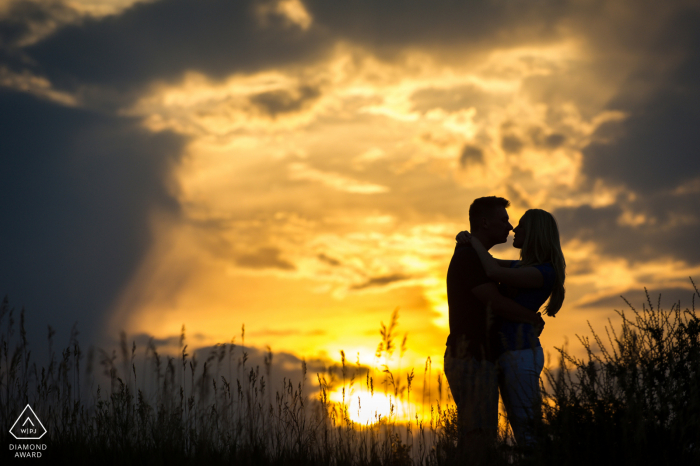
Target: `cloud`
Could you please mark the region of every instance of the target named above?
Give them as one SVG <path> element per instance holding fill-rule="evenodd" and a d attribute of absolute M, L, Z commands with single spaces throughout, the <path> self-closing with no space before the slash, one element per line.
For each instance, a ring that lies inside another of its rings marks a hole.
<path fill-rule="evenodd" d="M 77 22 L 81 15 L 70 6 L 61 1 L 51 0 L 46 1 L 28 0 L 11 0 L 0 10 L 0 48 L 5 49 L 24 46 L 30 44 L 51 33 L 64 25 Z"/>
<path fill-rule="evenodd" d="M 558 19 L 567 14 L 566 2 L 541 1 L 537 2 L 505 2 L 495 1 L 473 2 L 433 2 L 428 6 L 420 2 L 408 2 L 397 0 L 378 2 L 362 0 L 349 3 L 327 2 L 323 0 L 309 0 L 305 3 L 316 24 L 330 31 L 335 35 L 378 51 L 391 52 L 404 47 L 427 47 L 431 48 L 446 47 L 479 47 L 486 43 L 494 47 L 530 40 L 538 40 L 556 35 L 556 29 L 552 26 Z"/>
<path fill-rule="evenodd" d="M 700 167 L 697 163 L 697 149 L 700 145 L 700 135 L 696 129 L 700 123 L 700 10 L 685 8 L 679 3 L 659 16 L 661 26 L 649 30 L 651 39 L 630 43 L 635 50 L 636 63 L 606 104 L 606 110 L 616 112 L 625 117 L 612 119 L 598 126 L 591 136 L 590 142 L 582 148 L 582 173 L 590 181 L 581 185 L 581 190 L 596 190 L 590 182 L 595 181 L 617 189 L 619 193 L 613 204 L 595 207 L 588 205 L 556 209 L 555 214 L 559 220 L 563 238 L 579 238 L 597 243 L 605 253 L 637 262 L 670 256 L 692 265 L 700 261 L 700 247 L 696 239 L 700 234 L 700 216 L 697 209 L 697 187 L 700 182 Z M 556 138 L 548 142 L 539 135 L 534 139 L 553 145 L 566 143 Z M 642 28 L 645 23 L 641 21 L 633 25 L 636 29 Z M 617 42 L 613 41 L 613 49 L 619 46 L 621 37 L 617 37 Z"/>
<path fill-rule="evenodd" d="M 697 193 L 692 191 L 685 193 L 641 193 L 631 201 L 620 196 L 615 204 L 602 207 L 594 207 L 587 205 L 554 209 L 553 213 L 557 219 L 563 241 L 567 241 L 575 238 L 596 243 L 608 255 L 626 258 L 634 263 L 667 256 L 693 264 L 700 262 L 700 244 L 696 241 L 700 234 L 700 216 L 697 211 Z"/>
<path fill-rule="evenodd" d="M 321 253 L 317 255 L 318 259 L 332 266 L 340 266 L 341 262 L 336 259 L 329 257 L 326 255 L 322 253 Z"/>
<path fill-rule="evenodd" d="M 583 308 L 604 308 L 615 309 L 626 312 L 631 310 L 625 299 L 636 309 L 640 310 L 643 306 L 650 307 L 644 290 L 634 289 L 629 289 L 618 295 L 613 295 L 607 296 L 578 305 Z M 661 309 L 667 311 L 680 300 L 682 310 L 688 308 L 694 294 L 694 290 L 687 288 L 675 288 L 648 289 L 649 294 L 649 298 L 654 309 L 658 310 L 659 298 L 661 305 Z"/>
<path fill-rule="evenodd" d="M 566 140 L 566 136 L 558 133 L 547 135 L 543 141 L 543 145 L 548 148 L 553 149 L 560 147 Z"/>
<path fill-rule="evenodd" d="M 104 315 L 117 298 L 151 244 L 150 215 L 156 209 L 177 215 L 179 208 L 166 185 L 172 166 L 178 162 L 184 143 L 184 138 L 167 132 L 155 134 L 142 130 L 137 120 L 112 116 L 50 103 L 22 93 L 0 91 L 0 107 L 13 110 L 0 112 L 0 151 L 3 155 L 0 213 L 0 257 L 0 293 L 7 294 L 13 302 L 28 307 L 28 324 L 43 331 L 49 323 L 66 335 L 69 327 L 77 320 L 79 330 L 90 335 L 100 329 Z"/>
<path fill-rule="evenodd" d="M 291 180 L 302 180 L 317 181 L 324 185 L 339 191 L 358 194 L 375 194 L 389 192 L 389 187 L 353 179 L 337 173 L 329 172 L 324 172 L 310 167 L 302 163 L 294 163 L 289 166 Z"/>
<path fill-rule="evenodd" d="M 257 268 L 278 268 L 284 270 L 294 270 L 295 266 L 289 262 L 284 260 L 280 257 L 281 253 L 279 249 L 271 247 L 257 249 L 259 250 L 252 254 L 245 254 L 237 256 L 235 260 L 237 264 L 244 267 Z"/>
<path fill-rule="evenodd" d="M 178 348 L 183 340 L 182 334 L 180 335 L 172 335 L 159 338 L 147 333 L 140 333 L 128 336 L 128 340 L 129 340 L 138 347 L 145 347 L 151 345 L 160 348 L 171 351 L 176 348 Z M 193 340 L 203 345 L 206 340 L 206 336 L 200 333 L 188 334 L 186 336 L 191 345 Z M 114 335 L 110 335 L 107 337 L 114 337 Z M 126 334 L 121 335 L 126 336 Z"/>
<path fill-rule="evenodd" d="M 372 287 L 379 287 L 387 285 L 393 283 L 409 279 L 410 277 L 406 275 L 402 274 L 392 274 L 390 275 L 374 277 L 369 279 L 365 282 L 361 284 L 353 286 L 351 289 L 358 290 L 364 289 Z"/>
<path fill-rule="evenodd" d="M 100 85 L 122 90 L 137 88 L 153 80 L 175 80 L 186 71 L 195 70 L 215 78 L 222 78 L 234 72 L 248 72 L 272 66 L 302 62 L 316 56 L 329 46 L 314 28 L 306 29 L 290 21 L 283 10 L 269 10 L 261 17 L 257 8 L 263 2 L 216 0 L 208 1 L 205 6 L 199 0 L 163 1 L 137 3 L 120 14 L 98 18 L 86 18 L 79 24 L 65 27 L 46 39 L 26 49 L 26 53 L 40 64 L 40 69 L 59 87 L 72 88 L 83 85 Z"/>
<path fill-rule="evenodd" d="M 608 234 L 617 228 L 617 219 L 621 216 L 622 210 L 619 206 L 614 205 L 596 208 L 589 205 L 585 205 L 577 207 L 568 207 L 556 209 L 553 213 L 557 220 L 559 227 L 561 236 L 567 239 L 574 237 L 582 239 L 588 239 L 599 236 L 603 232 Z"/>
<path fill-rule="evenodd" d="M 25 199 L 7 207 L 6 215 L 22 234 L 13 264 L 29 264 L 14 277 L 21 285 L 9 297 L 40 296 L 43 307 L 54 294 L 67 303 L 55 314 L 68 321 L 89 306 L 98 314 L 108 307 L 127 281 L 138 287 L 158 326 L 189 306 L 201 305 L 204 291 L 212 309 L 228 298 L 233 280 L 246 292 L 265 278 L 276 287 L 292 278 L 320 282 L 292 292 L 309 299 L 341 290 L 358 303 L 367 292 L 414 286 L 433 309 L 445 314 L 443 275 L 453 240 L 473 198 L 487 194 L 505 195 L 514 201 L 513 214 L 527 206 L 554 208 L 565 240 L 579 239 L 596 245 L 592 250 L 638 263 L 671 257 L 688 262 L 700 260 L 698 213 L 694 206 L 700 180 L 690 148 L 697 147 L 697 16 L 690 12 L 669 26 L 669 19 L 685 2 L 584 2 L 563 0 L 455 2 L 356 1 L 162 0 L 137 4 L 112 16 L 58 21 L 59 13 L 12 10 L 1 24 L 0 84 L 74 105 L 102 109 L 98 112 L 62 107 L 24 95 L 11 101 L 34 120 L 8 136 L 27 165 L 50 153 L 57 167 L 25 176 Z M 167 186 L 170 164 L 178 164 L 179 199 L 186 222 L 168 222 L 173 231 L 185 230 L 179 248 L 168 248 L 168 241 L 153 249 L 148 224 L 150 212 L 161 209 L 180 214 Z M 132 271 L 150 247 L 154 266 L 135 276 Z M 175 297 L 185 286 L 189 304 Z M 265 305 L 275 306 L 276 297 L 264 295 Z M 65 265 L 69 271 L 64 278 L 55 271 Z M 32 140 L 16 138 L 32 129 Z M 106 147 L 125 156 L 105 155 Z M 586 263 L 593 275 L 601 266 Z M 244 302 L 240 313 L 254 308 Z"/>
<path fill-rule="evenodd" d="M 411 101 L 413 106 L 413 110 L 424 113 L 436 109 L 441 109 L 447 112 L 454 112 L 472 107 L 475 107 L 480 110 L 485 107 L 506 103 L 504 96 L 494 93 L 489 93 L 477 86 L 472 84 L 468 84 L 444 89 L 431 87 L 418 90 L 411 95 Z"/>
<path fill-rule="evenodd" d="M 311 102 L 317 99 L 320 95 L 320 89 L 308 86 L 302 86 L 294 93 L 284 90 L 277 90 L 264 92 L 250 96 L 250 102 L 255 106 L 266 114 L 273 118 L 280 114 L 296 112 L 306 107 Z"/>
<path fill-rule="evenodd" d="M 516 136 L 512 135 L 504 135 L 501 140 L 501 146 L 503 150 L 507 153 L 517 154 L 521 151 L 524 145 L 522 141 Z"/>
<path fill-rule="evenodd" d="M 516 188 L 509 184 L 506 187 L 507 199 L 515 206 L 521 206 L 524 208 L 529 209 L 531 206 L 529 202 Z M 512 222 L 515 226 L 515 220 L 511 220 L 511 224 Z"/>
<path fill-rule="evenodd" d="M 470 163 L 482 164 L 484 161 L 483 151 L 480 147 L 468 144 L 463 147 L 460 157 L 460 165 L 464 168 Z"/>
<path fill-rule="evenodd" d="M 696 130 L 700 123 L 700 11 L 686 11 L 679 14 L 666 28 L 642 65 L 622 87 L 620 93 L 609 103 L 609 108 L 621 111 L 629 115 L 625 120 L 605 123 L 593 135 L 594 141 L 584 149 L 584 172 L 589 176 L 603 179 L 609 182 L 623 184 L 636 192 L 647 193 L 672 188 L 700 176 L 700 167 L 697 163 L 697 149 L 700 145 L 700 133 Z M 682 58 L 667 66 L 660 54 Z M 654 59 L 660 59 L 665 69 L 660 72 L 652 69 Z M 639 92 L 640 88 L 649 92 Z"/>
<path fill-rule="evenodd" d="M 240 338 L 235 338 L 232 345 L 230 341 L 204 346 L 201 336 L 188 334 L 182 343 L 187 345 L 188 361 L 201 361 L 194 365 L 195 377 L 199 379 L 206 367 L 207 373 L 219 384 L 222 377 L 235 386 L 235 379 L 243 381 L 248 377 L 251 370 L 264 377 L 267 388 L 280 393 L 283 389 L 283 383 L 304 384 L 304 396 L 313 396 L 318 390 L 317 384 L 310 383 L 318 373 L 322 374 L 337 364 L 326 356 L 307 359 L 286 351 L 278 351 L 274 345 L 275 332 L 262 332 L 262 336 L 273 337 L 269 346 L 247 344 L 242 347 Z M 158 353 L 164 366 L 172 362 L 171 358 L 180 359 L 182 355 L 180 335 L 171 335 L 159 339 L 146 332 L 134 335 L 126 335 L 123 342 L 110 340 L 112 347 L 103 348 L 108 356 L 113 350 L 120 354 L 113 366 L 119 376 L 127 383 L 132 382 L 131 345 L 135 343 L 134 364 L 137 372 L 141 378 L 137 385 L 145 390 L 146 397 L 156 382 L 150 375 L 154 362 L 152 353 L 143 349 L 148 348 Z M 96 378 L 96 383 L 108 383 L 109 379 L 101 379 L 101 371 L 97 370 L 90 375 Z M 95 366 L 94 355 L 89 351 L 87 365 Z M 205 392 L 212 389 L 213 385 L 208 383 Z M 176 364 L 174 370 L 179 371 L 182 365 Z M 115 349 L 123 344 L 121 351 Z"/>
<path fill-rule="evenodd" d="M 357 1 L 350 4 L 312 0 L 301 3 L 295 0 L 274 1 L 260 0 L 210 0 L 204 5 L 196 0 L 139 2 L 116 14 L 98 18 L 85 16 L 76 24 L 69 24 L 23 51 L 36 64 L 35 69 L 63 89 L 76 89 L 82 86 L 105 86 L 123 91 L 137 89 L 153 81 L 178 81 L 186 71 L 197 71 L 218 80 L 236 72 L 248 73 L 268 68 L 307 63 L 323 57 L 339 43 L 357 44 L 381 56 L 393 55 L 402 50 L 419 48 L 440 54 L 447 50 L 459 50 L 460 55 L 479 55 L 486 49 L 542 43 L 560 38 L 561 30 L 556 25 L 584 9 L 596 12 L 599 6 L 573 7 L 566 2 L 543 0 L 536 2 L 438 2 L 427 7 L 419 2 L 406 3 L 396 0 L 383 2 Z M 425 99 L 435 100 L 439 108 L 450 108 L 484 99 L 476 86 L 468 85 L 457 89 L 457 95 L 445 100 L 445 90 L 427 90 L 416 95 L 416 107 L 426 108 Z M 19 29 L 29 28 L 33 20 L 16 13 L 12 19 Z"/>
<path fill-rule="evenodd" d="M 248 333 L 250 335 L 260 337 L 281 337 L 294 335 L 311 336 L 322 336 L 327 334 L 327 331 L 320 329 L 311 330 L 307 331 L 303 331 L 297 328 L 289 328 L 287 329 L 268 329 L 256 330 Z"/>

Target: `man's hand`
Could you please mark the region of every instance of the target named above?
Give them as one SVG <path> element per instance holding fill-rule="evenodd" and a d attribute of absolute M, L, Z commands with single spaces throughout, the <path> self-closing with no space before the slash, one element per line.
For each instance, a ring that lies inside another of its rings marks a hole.
<path fill-rule="evenodd" d="M 540 312 L 537 312 L 537 318 L 538 318 L 537 322 L 533 324 L 533 327 L 538 337 L 540 336 L 543 331 L 545 324 L 545 322 L 542 317 Z"/>
<path fill-rule="evenodd" d="M 461 231 L 456 237 L 456 241 L 461 244 L 469 244 L 471 241 L 471 236 L 470 232 L 465 230 L 466 231 Z"/>

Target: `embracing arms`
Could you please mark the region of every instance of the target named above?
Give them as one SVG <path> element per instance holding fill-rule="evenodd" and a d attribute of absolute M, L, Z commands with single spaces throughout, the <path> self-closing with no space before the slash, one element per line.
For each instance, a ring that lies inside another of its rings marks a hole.
<path fill-rule="evenodd" d="M 491 306 L 491 310 L 497 315 L 511 321 L 529 323 L 533 325 L 538 332 L 538 336 L 544 327 L 545 323 L 540 314 L 532 311 L 522 306 L 511 299 L 501 295 L 495 283 L 491 282 L 474 287 L 471 291 L 482 303 Z"/>
<path fill-rule="evenodd" d="M 510 268 L 510 261 L 500 260 L 493 258 L 479 240 L 466 231 L 458 233 L 457 240 L 459 242 L 470 243 L 477 254 L 481 262 L 488 277 L 501 283 L 521 288 L 538 288 L 543 285 L 544 279 L 541 272 L 534 267 Z"/>

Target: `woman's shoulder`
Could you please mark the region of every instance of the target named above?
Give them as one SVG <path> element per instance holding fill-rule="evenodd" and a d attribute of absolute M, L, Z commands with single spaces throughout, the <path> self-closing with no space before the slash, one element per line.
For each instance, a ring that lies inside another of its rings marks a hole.
<path fill-rule="evenodd" d="M 548 262 L 542 264 L 534 265 L 542 274 L 546 282 L 550 281 L 554 281 L 556 277 L 556 272 L 552 263 Z"/>

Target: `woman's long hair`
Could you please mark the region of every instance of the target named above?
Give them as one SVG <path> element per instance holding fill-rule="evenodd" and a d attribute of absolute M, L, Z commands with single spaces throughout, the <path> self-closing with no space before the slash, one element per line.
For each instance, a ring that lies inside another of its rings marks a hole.
<path fill-rule="evenodd" d="M 551 263 L 555 271 L 556 279 L 547 305 L 544 312 L 546 315 L 553 316 L 561 309 L 565 295 L 564 281 L 566 264 L 561 248 L 557 222 L 551 214 L 541 209 L 531 209 L 526 211 L 521 220 L 525 235 L 520 257 L 520 267 L 531 266 L 547 263 Z"/>

